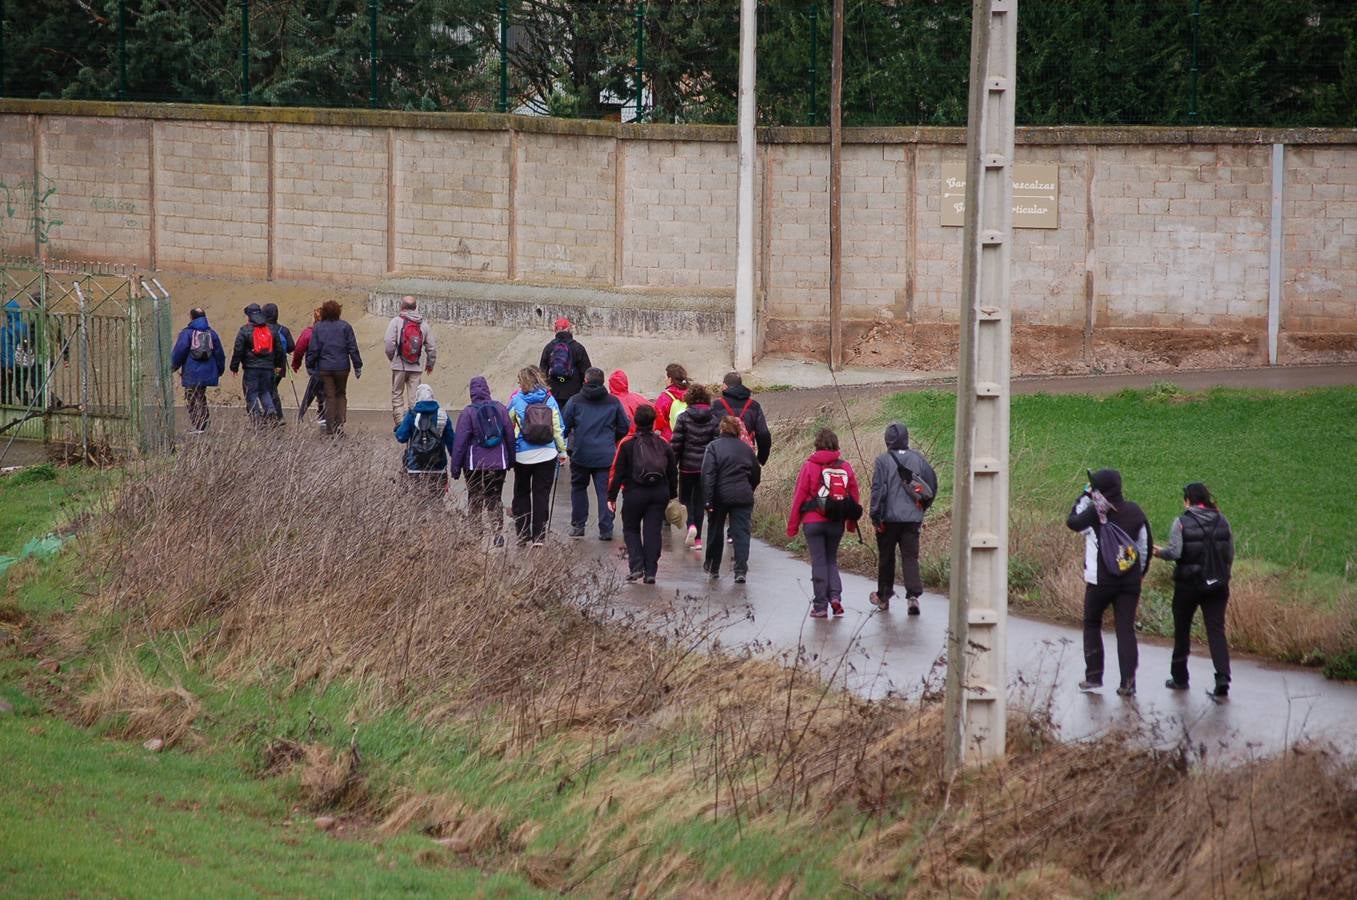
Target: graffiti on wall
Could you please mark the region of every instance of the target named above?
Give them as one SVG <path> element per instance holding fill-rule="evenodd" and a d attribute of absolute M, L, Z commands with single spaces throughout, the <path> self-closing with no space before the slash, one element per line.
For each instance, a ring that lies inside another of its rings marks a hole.
<path fill-rule="evenodd" d="M 0 180 L 0 245 L 21 235 L 32 235 L 39 245 L 48 243 L 53 231 L 62 224 L 62 220 L 53 218 L 50 213 L 52 200 L 58 190 L 49 178 L 41 187 L 36 181 L 19 180 L 12 183 Z"/>

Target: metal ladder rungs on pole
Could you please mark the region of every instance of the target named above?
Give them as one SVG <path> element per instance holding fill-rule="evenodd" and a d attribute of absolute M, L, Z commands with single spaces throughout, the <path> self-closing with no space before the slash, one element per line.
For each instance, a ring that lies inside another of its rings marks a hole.
<path fill-rule="evenodd" d="M 972 549 L 982 550 L 989 549 L 997 549 L 1000 543 L 997 535 L 991 533 L 979 532 L 972 532 L 970 545 Z"/>
<path fill-rule="evenodd" d="M 974 462 L 973 471 L 976 474 L 998 474 L 1001 470 L 1001 464 L 999 460 L 991 457 L 977 457 Z"/>
<path fill-rule="evenodd" d="M 1001 396 L 1001 389 L 999 384 L 995 382 L 978 382 L 975 387 L 976 396 L 982 398 L 991 398 Z"/>

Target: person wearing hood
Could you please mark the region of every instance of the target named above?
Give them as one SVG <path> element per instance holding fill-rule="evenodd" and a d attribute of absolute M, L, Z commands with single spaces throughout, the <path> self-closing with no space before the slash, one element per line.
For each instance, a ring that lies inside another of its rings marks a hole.
<path fill-rule="evenodd" d="M 629 385 L 629 379 L 626 373 L 620 369 L 615 371 L 608 377 L 608 388 L 610 393 L 619 400 L 628 419 L 632 424 L 627 434 L 633 434 L 635 430 L 634 422 L 635 412 L 643 405 L 649 405 L 649 400 L 642 395 L 632 392 Z"/>
<path fill-rule="evenodd" d="M 868 599 L 877 609 L 888 610 L 895 586 L 895 555 L 898 547 L 902 566 L 908 611 L 908 615 L 918 615 L 923 587 L 919 564 L 920 532 L 926 510 L 936 495 L 938 484 L 936 473 L 921 453 L 909 447 L 909 432 L 904 424 L 895 421 L 884 432 L 886 451 L 879 455 L 874 464 L 869 509 L 877 540 L 878 588 Z"/>
<path fill-rule="evenodd" d="M 1234 548 L 1230 524 L 1220 511 L 1205 484 L 1195 482 L 1184 486 L 1183 497 L 1185 511 L 1173 522 L 1167 547 L 1154 547 L 1154 557 L 1175 561 L 1173 598 L 1174 640 L 1170 676 L 1165 686 L 1173 690 L 1186 690 L 1189 686 L 1188 661 L 1192 623 L 1196 610 L 1200 607 L 1215 673 L 1214 687 L 1206 693 L 1218 700 L 1228 696 L 1231 679 L 1229 653 L 1225 625 Z"/>
<path fill-rule="evenodd" d="M 852 467 L 840 454 L 838 435 L 830 428 L 822 428 L 816 435 L 814 451 L 802 466 L 796 482 L 786 532 L 788 538 L 795 538 L 799 528 L 803 534 L 811 560 L 813 593 L 811 618 L 826 618 L 831 610 L 835 616 L 843 616 L 841 575 L 838 564 L 839 545 L 846 531 L 856 532 L 861 511 L 858 482 Z"/>
<path fill-rule="evenodd" d="M 27 358 L 34 355 L 31 348 L 30 328 L 23 315 L 21 306 L 17 299 L 10 299 L 4 306 L 3 323 L 0 327 L 0 403 L 27 405 L 31 400 L 28 387 L 30 378 L 28 371 L 35 363 Z"/>
<path fill-rule="evenodd" d="M 278 323 L 279 310 L 276 304 L 272 303 L 262 305 L 262 311 L 267 323 L 275 328 L 280 336 L 283 350 L 285 354 L 291 354 L 295 348 L 296 344 L 290 331 L 287 327 Z M 281 423 L 283 419 L 283 409 L 279 386 L 286 374 L 287 369 L 285 364 L 283 373 L 275 376 L 271 394 L 277 414 L 276 418 Z"/>
<path fill-rule="evenodd" d="M 571 522 L 570 537 L 580 538 L 584 536 L 589 512 L 588 488 L 592 482 L 597 501 L 599 540 L 608 541 L 613 539 L 614 515 L 607 507 L 607 497 L 609 470 L 615 457 L 618 443 L 631 430 L 631 422 L 618 399 L 607 392 L 604 386 L 604 373 L 600 368 L 592 367 L 586 370 L 582 389 L 566 403 L 562 417 L 563 429 L 570 455 Z"/>
<path fill-rule="evenodd" d="M 342 433 L 347 417 L 347 380 L 351 370 L 356 380 L 361 378 L 362 360 L 351 324 L 341 318 L 343 306 L 333 299 L 322 303 L 320 320 L 314 324 L 306 353 L 307 370 L 317 372 L 324 390 L 326 431 L 331 435 Z"/>
<path fill-rule="evenodd" d="M 672 440 L 673 424 L 687 406 L 686 393 L 692 383 L 685 367 L 678 363 L 672 363 L 666 366 L 666 386 L 654 403 L 656 418 L 655 432 L 666 440 Z"/>
<path fill-rule="evenodd" d="M 463 409 L 457 420 L 451 464 L 451 477 L 457 480 L 464 471 L 466 475 L 469 511 L 476 528 L 482 528 L 488 518 L 497 546 L 503 543 L 502 530 L 503 524 L 502 493 L 507 471 L 514 466 L 516 455 L 513 424 L 506 407 L 493 399 L 487 380 L 482 376 L 474 376 L 469 383 L 470 404 Z"/>
<path fill-rule="evenodd" d="M 243 310 L 248 321 L 238 330 L 229 367 L 233 375 L 244 369 L 243 385 L 247 409 L 252 420 L 258 423 L 278 419 L 279 412 L 273 401 L 274 378 L 282 373 L 287 363 L 282 337 L 275 326 L 269 324 L 260 305 L 252 303 Z"/>
<path fill-rule="evenodd" d="M 415 403 L 394 429 L 395 440 L 407 445 L 403 459 L 407 474 L 425 482 L 432 496 L 440 497 L 446 493 L 451 455 L 455 445 L 455 432 L 446 412 L 436 400 L 431 386 L 421 384 L 415 391 Z"/>
<path fill-rule="evenodd" d="M 298 413 L 298 423 L 302 422 L 307 411 L 314 400 L 317 407 L 317 425 L 324 428 L 326 424 L 324 390 L 318 375 L 308 366 L 308 382 L 302 396 Z M 306 354 L 315 324 L 321 320 L 322 314 L 321 307 L 313 309 L 312 323 L 305 328 L 298 337 L 292 355 L 291 367 L 294 373 L 298 372 L 306 359 Z"/>
<path fill-rule="evenodd" d="M 554 321 L 555 337 L 545 345 L 540 358 L 539 367 L 558 406 L 562 407 L 583 388 L 584 373 L 592 366 L 587 349 L 573 337 L 571 321 L 565 317 L 559 317 Z"/>
<path fill-rule="evenodd" d="M 717 402 L 723 407 L 725 414 L 737 417 L 742 423 L 747 434 L 753 438 L 758 461 L 760 465 L 765 465 L 770 457 L 772 438 L 765 415 L 759 403 L 753 399 L 751 391 L 743 384 L 741 374 L 731 371 L 724 376 L 722 393 Z"/>
<path fill-rule="evenodd" d="M 207 388 L 218 386 L 220 377 L 226 370 L 226 358 L 219 335 L 210 327 L 205 311 L 199 307 L 189 312 L 190 322 L 180 333 L 171 352 L 171 372 L 180 372 L 192 434 L 201 434 L 207 429 L 210 416 L 206 394 Z"/>
<path fill-rule="evenodd" d="M 687 511 L 687 528 L 685 544 L 696 551 L 703 550 L 702 529 L 705 509 L 701 475 L 704 455 L 709 444 L 717 438 L 721 419 L 713 412 L 710 395 L 706 387 L 697 383 L 687 389 L 685 396 L 687 406 L 675 421 L 671 441 L 678 462 L 679 480 L 679 499 Z"/>
<path fill-rule="evenodd" d="M 1089 481 L 1067 517 L 1067 528 L 1085 535 L 1083 574 L 1085 583 L 1083 630 L 1085 677 L 1079 684 L 1080 690 L 1093 691 L 1102 686 L 1104 671 L 1102 620 L 1108 606 L 1113 607 L 1120 679 L 1117 695 L 1125 697 L 1135 696 L 1138 655 L 1135 624 L 1143 577 L 1149 566 L 1152 535 L 1146 516 L 1138 505 L 1124 498 L 1121 473 L 1113 468 L 1089 472 Z"/>
<path fill-rule="evenodd" d="M 678 477 L 675 454 L 672 446 L 654 431 L 656 416 L 652 406 L 639 407 L 634 418 L 636 433 L 621 440 L 609 475 L 608 502 L 610 510 L 615 512 L 619 494 L 624 497 L 621 514 L 629 568 L 626 582 L 652 584 L 656 582 L 658 562 L 661 555 L 661 536 L 666 506 L 678 493 Z"/>
<path fill-rule="evenodd" d="M 519 390 L 511 396 L 507 411 L 515 429 L 514 485 L 511 508 L 519 543 L 539 547 L 544 545 L 552 498 L 559 467 L 567 458 L 560 409 L 539 368 L 527 366 L 518 373 Z"/>
<path fill-rule="evenodd" d="M 721 417 L 718 437 L 709 444 L 703 456 L 701 476 L 703 503 L 710 520 L 709 537 L 703 567 L 711 579 L 718 579 L 725 545 L 725 526 L 728 518 L 734 558 L 734 579 L 737 584 L 746 583 L 755 493 L 761 479 L 761 469 L 754 450 L 741 439 L 743 425 L 736 416 Z"/>
<path fill-rule="evenodd" d="M 388 323 L 384 338 L 384 349 L 392 371 L 391 400 L 393 419 L 399 421 L 407 404 L 407 392 L 416 390 L 422 382 L 423 375 L 432 373 L 436 360 L 436 348 L 433 333 L 417 308 L 416 297 L 404 295 L 400 302 L 400 312 Z"/>

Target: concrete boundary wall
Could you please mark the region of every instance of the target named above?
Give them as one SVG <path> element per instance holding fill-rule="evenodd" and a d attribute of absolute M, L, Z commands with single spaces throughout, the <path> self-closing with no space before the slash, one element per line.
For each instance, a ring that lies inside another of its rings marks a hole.
<path fill-rule="evenodd" d="M 489 115 L 0 100 L 0 251 L 127 262 L 171 271 L 265 279 L 309 279 L 370 286 L 390 276 L 618 290 L 669 298 L 734 295 L 736 147 L 731 127 L 641 125 Z M 1100 326 L 1266 330 L 1272 292 L 1278 327 L 1286 331 L 1357 332 L 1357 131 L 1333 129 L 1132 128 L 1019 128 L 1017 161 L 1059 165 L 1058 229 L 1016 231 L 1013 252 L 1013 316 L 1021 323 L 1094 329 Z M 847 129 L 844 182 L 844 316 L 849 323 L 956 321 L 961 229 L 942 225 L 942 167 L 963 159 L 963 130 L 939 128 Z M 826 319 L 828 286 L 827 135 L 825 129 L 761 129 L 756 176 L 759 333 L 817 330 Z M 1282 145 L 1280 222 L 1274 222 L 1272 146 Z"/>

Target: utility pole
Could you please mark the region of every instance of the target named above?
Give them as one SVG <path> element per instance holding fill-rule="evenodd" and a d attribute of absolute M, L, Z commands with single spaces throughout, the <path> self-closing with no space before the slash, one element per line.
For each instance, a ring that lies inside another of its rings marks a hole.
<path fill-rule="evenodd" d="M 962 268 L 960 352 L 956 413 L 953 523 L 945 712 L 945 764 L 949 774 L 967 765 L 997 759 L 1004 754 L 1006 718 L 1006 644 L 1009 478 L 1009 412 L 1011 315 L 1010 290 L 1017 0 L 973 0 Z"/>
<path fill-rule="evenodd" d="M 741 0 L 740 27 L 740 67 L 738 97 L 737 257 L 735 303 L 735 369 L 745 373 L 754 365 L 754 250 L 753 227 L 754 205 L 754 160 L 756 149 L 755 119 L 756 115 L 755 95 L 757 31 L 756 0 Z M 641 99 L 638 85 L 638 105 Z"/>
<path fill-rule="evenodd" d="M 830 131 L 830 246 L 829 299 L 830 333 L 830 367 L 834 370 L 841 369 L 843 360 L 842 309 L 842 112 L 844 0 L 833 0 L 832 17 L 831 56 Z"/>

